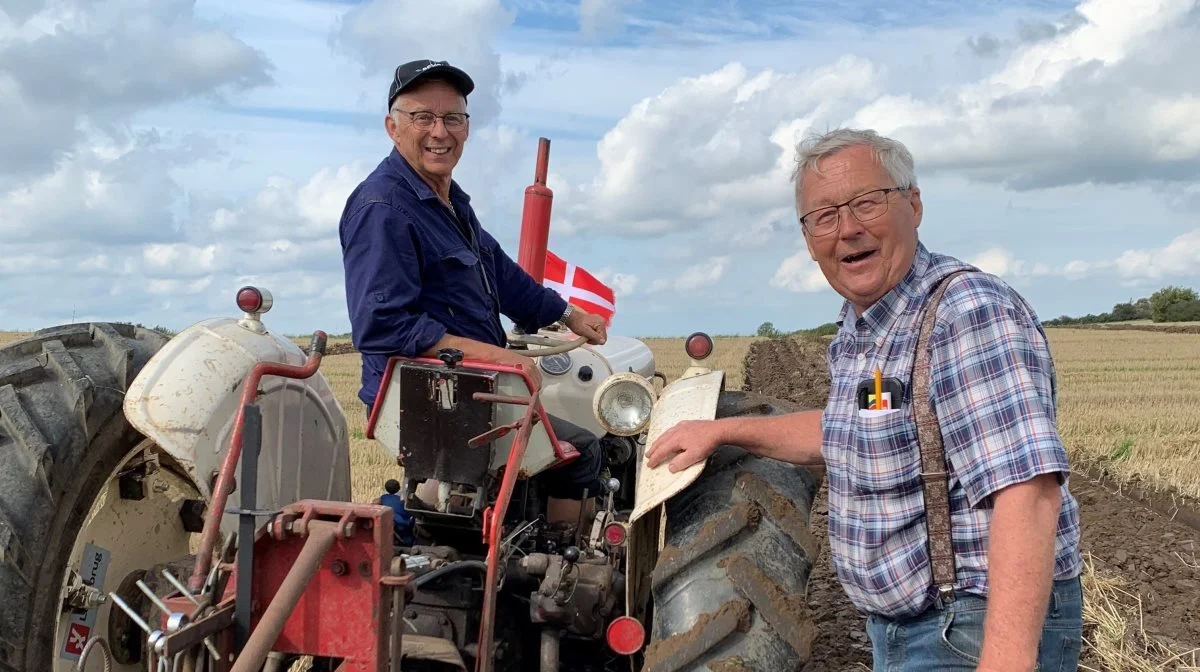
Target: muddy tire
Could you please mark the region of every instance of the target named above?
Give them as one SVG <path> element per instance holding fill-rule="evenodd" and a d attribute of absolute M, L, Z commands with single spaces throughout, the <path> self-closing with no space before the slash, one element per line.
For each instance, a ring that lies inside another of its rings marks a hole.
<path fill-rule="evenodd" d="M 809 513 L 819 483 L 811 470 L 752 455 L 736 446 L 723 446 L 711 457 L 701 477 L 667 504 L 666 543 L 652 576 L 653 621 L 645 657 L 645 672 L 671 672 L 679 670 L 767 670 L 774 672 L 800 669 L 809 658 L 816 630 L 805 603 L 806 585 L 818 548 L 809 526 Z M 746 392 L 728 391 L 721 396 L 716 417 L 773 415 L 799 410 L 786 402 Z"/>
<path fill-rule="evenodd" d="M 124 392 L 151 355 L 164 345 L 168 338 L 155 331 L 118 324 L 76 324 L 41 330 L 28 338 L 0 348 L 0 605 L 0 672 L 29 672 L 55 669 L 56 631 L 62 608 L 61 592 L 73 545 L 91 506 L 120 460 L 132 452 L 144 438 L 123 419 L 122 406 Z"/>

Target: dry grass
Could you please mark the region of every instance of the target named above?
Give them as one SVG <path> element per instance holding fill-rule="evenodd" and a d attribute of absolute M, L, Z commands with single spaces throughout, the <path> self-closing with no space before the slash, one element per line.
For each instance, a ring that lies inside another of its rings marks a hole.
<path fill-rule="evenodd" d="M 1141 598 L 1125 589 L 1127 584 L 1118 574 L 1100 573 L 1095 569 L 1090 554 L 1085 554 L 1085 567 L 1082 579 L 1084 594 L 1084 656 L 1079 669 L 1091 672 L 1127 671 L 1132 672 L 1157 672 L 1163 670 L 1200 672 L 1200 649 L 1173 650 L 1161 641 L 1148 635 L 1141 625 Z"/>
<path fill-rule="evenodd" d="M 352 497 L 357 502 L 367 502 L 383 494 L 383 484 L 390 478 L 400 478 L 403 472 L 375 441 L 365 438 L 366 417 L 366 407 L 357 397 L 360 381 L 361 366 L 359 354 L 344 354 L 324 357 L 321 367 L 346 415 L 350 436 L 350 449 L 352 476 Z"/>
<path fill-rule="evenodd" d="M 1195 407 L 1200 390 L 1195 383 L 1200 374 L 1200 339 L 1197 335 L 1149 332 L 1053 329 L 1048 331 L 1056 364 L 1060 389 L 1059 428 L 1071 454 L 1072 461 L 1103 465 L 1119 480 L 1137 479 L 1153 488 L 1173 488 L 1185 495 L 1200 498 L 1200 414 Z"/>
<path fill-rule="evenodd" d="M 704 363 L 712 368 L 724 370 L 726 374 L 726 387 L 730 389 L 741 389 L 744 383 L 744 371 L 743 367 L 745 356 L 752 343 L 762 339 L 758 337 L 736 336 L 714 338 L 714 352 Z M 683 347 L 684 340 L 680 338 L 646 338 L 642 339 L 654 354 L 657 369 L 670 380 L 674 380 L 687 368 L 689 361 Z"/>
<path fill-rule="evenodd" d="M 351 344 L 351 338 L 348 336 L 331 336 L 327 338 L 327 346 Z M 287 338 L 299 346 L 307 348 L 311 340 L 311 334 L 306 335 L 294 335 Z"/>

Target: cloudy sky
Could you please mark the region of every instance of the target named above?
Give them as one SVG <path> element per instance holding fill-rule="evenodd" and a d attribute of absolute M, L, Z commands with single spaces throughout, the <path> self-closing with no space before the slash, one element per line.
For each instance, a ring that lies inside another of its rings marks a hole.
<path fill-rule="evenodd" d="M 789 330 L 831 321 L 841 303 L 806 256 L 787 181 L 794 143 L 808 130 L 844 125 L 871 127 L 904 140 L 914 152 L 926 208 L 921 234 L 927 245 L 997 272 L 1026 294 L 1043 317 L 1101 311 L 1170 283 L 1200 287 L 1200 70 L 1200 8 L 1187 0 L 1021 0 L 1004 4 L 927 0 L 909 2 L 785 0 L 449 0 L 439 8 L 427 0 L 54 0 L 2 0 L 0 15 L 0 328 L 31 329 L 78 319 L 115 319 L 180 328 L 205 317 L 233 313 L 233 292 L 244 283 L 261 283 L 277 298 L 267 323 L 287 333 L 348 331 L 337 228 L 346 195 L 391 149 L 383 127 L 388 81 L 397 62 L 442 57 L 467 69 L 476 79 L 471 136 L 456 176 L 473 197 L 479 217 L 515 258 L 523 188 L 531 181 L 538 136 L 550 137 L 554 212 L 550 248 L 608 280 L 619 291 L 616 330 L 633 335 L 752 332 L 763 320 Z"/>

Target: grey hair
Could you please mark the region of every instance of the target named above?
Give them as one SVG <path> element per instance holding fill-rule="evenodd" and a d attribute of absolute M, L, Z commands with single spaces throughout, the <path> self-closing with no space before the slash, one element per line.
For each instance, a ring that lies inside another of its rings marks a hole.
<path fill-rule="evenodd" d="M 792 174 L 797 196 L 801 190 L 803 174 L 806 170 L 817 171 L 817 164 L 821 160 L 851 146 L 866 145 L 873 149 L 877 160 L 885 169 L 897 187 L 904 188 L 917 187 L 917 181 L 913 158 L 909 150 L 899 141 L 882 136 L 870 129 L 857 129 L 839 128 L 820 134 L 810 134 L 797 145 L 795 169 Z"/>

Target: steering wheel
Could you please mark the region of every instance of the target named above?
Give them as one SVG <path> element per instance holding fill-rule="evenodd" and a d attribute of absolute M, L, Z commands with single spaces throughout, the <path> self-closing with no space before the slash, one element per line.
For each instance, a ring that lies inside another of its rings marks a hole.
<path fill-rule="evenodd" d="M 534 358 L 564 353 L 575 349 L 587 343 L 587 339 L 581 336 L 563 341 L 541 336 L 523 334 L 519 335 L 509 335 L 509 343 L 520 345 L 530 345 L 547 346 L 521 352 L 527 357 Z"/>

